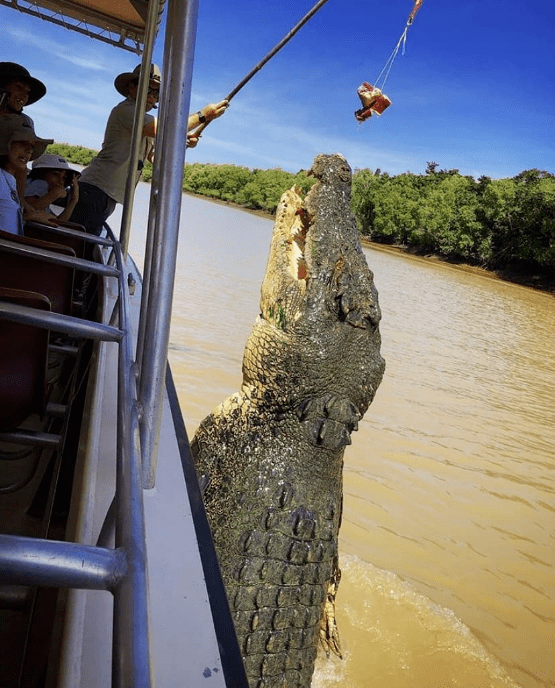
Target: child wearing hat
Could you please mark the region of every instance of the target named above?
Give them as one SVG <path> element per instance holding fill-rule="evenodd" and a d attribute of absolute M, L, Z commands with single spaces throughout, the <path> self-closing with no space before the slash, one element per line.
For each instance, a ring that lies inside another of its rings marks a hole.
<path fill-rule="evenodd" d="M 58 220 L 68 222 L 79 199 L 79 187 L 78 180 L 80 173 L 69 166 L 67 162 L 62 156 L 54 154 L 44 154 L 32 162 L 32 169 L 28 176 L 25 191 L 25 199 L 28 204 L 37 210 L 44 210 L 57 217 Z"/>
<path fill-rule="evenodd" d="M 41 155 L 52 140 L 42 139 L 36 135 L 32 126 L 20 116 L 15 114 L 11 114 L 0 117 L 0 229 L 19 235 L 23 235 L 23 209 L 18 190 L 18 182 L 27 172 L 27 163 L 37 158 Z"/>

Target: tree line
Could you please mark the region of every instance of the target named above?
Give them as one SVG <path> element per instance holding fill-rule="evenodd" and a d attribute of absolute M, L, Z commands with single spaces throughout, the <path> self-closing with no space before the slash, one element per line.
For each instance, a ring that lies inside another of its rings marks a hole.
<path fill-rule="evenodd" d="M 404 246 L 417 252 L 439 254 L 447 259 L 467 262 L 491 269 L 501 269 L 516 263 L 546 267 L 555 265 L 555 175 L 536 169 L 524 171 L 514 177 L 496 180 L 483 176 L 476 181 L 473 177 L 461 175 L 458 170 L 437 170 L 437 163 L 428 163 L 425 174 L 419 175 L 408 173 L 395 176 L 366 169 L 357 171 L 353 180 L 352 204 L 361 232 L 373 241 Z"/>
<path fill-rule="evenodd" d="M 406 173 L 392 176 L 379 170 L 359 169 L 354 172 L 352 188 L 352 207 L 362 236 L 374 242 L 400 246 L 417 253 L 441 255 L 445 259 L 475 264 L 490 269 L 499 270 L 520 263 L 529 268 L 552 269 L 555 265 L 555 176 L 549 172 L 536 169 L 524 171 L 512 178 L 493 179 L 483 176 L 478 179 L 460 174 L 458 170 L 439 170 L 436 162 L 429 162 L 424 174 Z M 314 182 L 304 169 L 295 174 L 278 169 L 261 170 L 226 164 L 191 163 L 184 166 L 183 191 L 238 204 L 246 208 L 275 213 L 281 194 L 295 184 L 306 194 Z M 71 162 L 87 165 L 97 152 L 90 149 L 54 143 L 48 150 L 60 154 Z M 144 180 L 149 181 L 152 175 L 152 167 L 147 162 L 143 171 Z"/>

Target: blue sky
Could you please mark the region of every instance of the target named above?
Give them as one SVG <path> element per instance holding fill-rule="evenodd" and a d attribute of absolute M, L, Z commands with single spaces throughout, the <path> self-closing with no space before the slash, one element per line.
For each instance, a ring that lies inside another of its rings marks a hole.
<path fill-rule="evenodd" d="M 555 173 L 554 113 L 555 109 L 555 60 L 553 56 L 555 5 L 545 0 L 425 0 L 409 31 L 405 54 L 397 57 L 384 90 L 394 104 L 380 117 L 358 124 L 353 114 L 360 105 L 356 90 L 362 81 L 374 81 L 396 44 L 413 5 L 412 0 L 329 0 L 301 31 L 235 96 L 227 113 L 208 127 L 197 148 L 186 153 L 188 162 L 229 163 L 254 168 L 280 168 L 293 172 L 309 167 L 314 156 L 322 152 L 343 152 L 353 168 L 378 168 L 393 175 L 405 172 L 423 173 L 429 160 L 474 176 L 511 177 L 526 169 L 539 168 Z M 42 100 L 24 110 L 34 119 L 38 135 L 99 149 L 109 110 L 121 99 L 112 84 L 117 73 L 132 70 L 140 59 L 134 54 L 114 48 L 0 6 L 2 37 L 1 60 L 20 62 L 47 85 L 48 93 Z M 201 0 L 191 110 L 224 97 L 305 14 L 317 0 L 271 3 L 258 0 Z M 155 61 L 162 63 L 161 48 L 156 46 Z"/>

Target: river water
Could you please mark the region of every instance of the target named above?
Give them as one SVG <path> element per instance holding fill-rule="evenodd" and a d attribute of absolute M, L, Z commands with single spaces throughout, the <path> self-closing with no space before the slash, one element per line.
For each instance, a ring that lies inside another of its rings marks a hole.
<path fill-rule="evenodd" d="M 319 658 L 313 688 L 550 688 L 555 686 L 555 297 L 493 279 L 477 271 L 375 249 L 364 249 L 380 295 L 382 352 L 388 366 L 381 387 L 345 454 L 344 515 L 340 539 L 342 578 L 336 603 L 344 660 Z M 243 347 L 258 312 L 259 291 L 266 264 L 272 221 L 192 197 L 185 197 L 172 325 L 170 359 L 190 437 L 204 415 L 240 386 Z M 144 214 L 149 187 L 139 185 L 135 215 Z M 144 238 L 136 236 L 130 249 L 141 266 Z"/>

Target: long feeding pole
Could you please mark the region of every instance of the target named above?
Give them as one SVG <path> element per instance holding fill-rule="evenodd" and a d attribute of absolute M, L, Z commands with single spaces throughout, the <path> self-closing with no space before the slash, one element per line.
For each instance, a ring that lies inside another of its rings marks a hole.
<path fill-rule="evenodd" d="M 275 47 L 232 89 L 225 99 L 229 101 L 233 98 L 272 57 L 288 43 L 291 39 L 314 15 L 328 0 L 319 0 L 301 19 Z M 198 137 L 210 122 L 205 122 L 190 133 L 191 136 Z"/>

